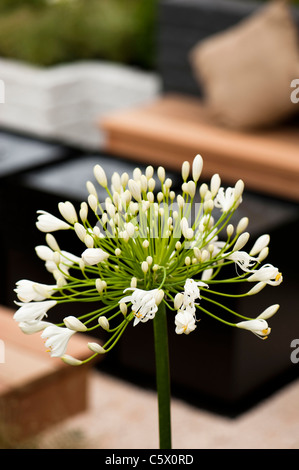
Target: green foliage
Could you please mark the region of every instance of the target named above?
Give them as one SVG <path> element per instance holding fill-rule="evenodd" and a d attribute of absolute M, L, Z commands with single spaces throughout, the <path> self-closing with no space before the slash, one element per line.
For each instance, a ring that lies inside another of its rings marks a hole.
<path fill-rule="evenodd" d="M 139 66 L 143 68 L 153 68 L 155 54 L 154 47 L 155 17 L 157 0 L 144 1 L 134 0 L 75 0 L 56 3 L 49 5 L 44 4 L 44 0 L 0 0 L 0 56 L 8 57 L 38 65 L 45 66 L 77 60 L 92 59 L 98 59 L 114 61 Z M 12 3 L 19 8 L 11 8 Z"/>
<path fill-rule="evenodd" d="M 34 7 L 34 8 L 38 7 L 45 6 L 46 2 L 46 0 L 0 0 L 0 11 L 3 11 L 14 10 L 25 5 L 29 7 Z"/>

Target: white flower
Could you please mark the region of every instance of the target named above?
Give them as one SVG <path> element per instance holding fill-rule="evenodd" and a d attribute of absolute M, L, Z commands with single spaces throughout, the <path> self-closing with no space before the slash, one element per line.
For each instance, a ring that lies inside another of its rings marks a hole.
<path fill-rule="evenodd" d="M 16 311 L 13 317 L 15 321 L 22 322 L 40 321 L 47 315 L 47 311 L 58 303 L 54 300 L 47 300 L 49 301 L 33 302 L 25 303 L 15 302 L 20 308 Z"/>
<path fill-rule="evenodd" d="M 81 255 L 84 262 L 88 265 L 95 265 L 106 260 L 109 256 L 109 254 L 103 250 L 99 248 L 87 248 Z"/>
<path fill-rule="evenodd" d="M 43 210 L 41 210 L 37 211 L 37 213 L 42 215 L 39 215 L 37 220 L 36 225 L 39 230 L 43 232 L 50 232 L 60 230 L 65 230 L 70 229 L 70 225 L 64 221 Z"/>
<path fill-rule="evenodd" d="M 181 310 L 176 314 L 175 319 L 175 323 L 176 327 L 175 332 L 178 334 L 183 334 L 183 333 L 187 335 L 191 332 L 196 328 L 195 319 L 193 314 L 191 310 L 187 309 L 183 310 Z"/>
<path fill-rule="evenodd" d="M 243 321 L 236 324 L 236 327 L 248 330 L 252 332 L 256 335 L 262 339 L 266 339 L 268 335 L 269 335 L 271 331 L 265 319 L 259 318 L 260 319 L 255 319 L 251 320 Z"/>
<path fill-rule="evenodd" d="M 13 290 L 15 291 L 20 301 L 24 302 L 39 301 L 44 300 L 54 293 L 57 288 L 57 285 L 50 285 L 40 284 L 27 279 L 16 282 L 17 288 Z"/>
<path fill-rule="evenodd" d="M 60 357 L 64 355 L 66 351 L 68 343 L 70 339 L 76 332 L 67 328 L 61 327 L 54 325 L 46 327 L 41 336 L 41 337 L 46 340 L 45 344 L 51 353 L 51 357 Z"/>
<path fill-rule="evenodd" d="M 184 291 L 183 296 L 184 294 L 183 303 L 183 308 L 187 307 L 192 309 L 195 314 L 195 305 L 194 303 L 196 299 L 200 299 L 200 291 L 198 287 L 198 286 L 207 287 L 209 286 L 205 283 L 201 281 L 195 281 L 192 279 L 187 279 L 184 286 Z"/>
<path fill-rule="evenodd" d="M 51 323 L 43 321 L 28 321 L 24 322 L 20 322 L 19 325 L 20 328 L 23 333 L 26 334 L 30 335 L 41 331 L 43 330 L 51 324 Z"/>
<path fill-rule="evenodd" d="M 133 294 L 125 297 L 118 302 L 121 303 L 132 302 L 132 311 L 135 317 L 134 321 L 133 326 L 137 325 L 140 321 L 145 322 L 149 320 L 154 318 L 158 308 L 156 301 L 156 296 L 159 292 L 158 289 L 149 290 L 149 291 L 144 290 L 130 287 L 123 292 L 125 292 L 128 290 L 134 290 Z"/>
<path fill-rule="evenodd" d="M 227 256 L 227 258 L 235 262 L 243 271 L 250 272 L 250 268 L 256 264 L 258 260 L 255 258 L 249 255 L 247 252 L 243 251 L 236 251 Z"/>
<path fill-rule="evenodd" d="M 215 207 L 220 208 L 222 212 L 228 212 L 233 206 L 238 198 L 236 194 L 235 193 L 235 188 L 228 187 L 225 191 L 223 187 L 220 187 L 216 196 L 214 200 L 214 203 Z"/>
<path fill-rule="evenodd" d="M 267 284 L 275 286 L 280 284 L 281 283 L 283 279 L 282 275 L 277 268 L 270 264 L 265 264 L 265 265 L 260 268 L 260 269 L 253 271 L 253 274 L 246 279 L 250 282 L 254 282 L 259 281 L 266 282 Z"/>

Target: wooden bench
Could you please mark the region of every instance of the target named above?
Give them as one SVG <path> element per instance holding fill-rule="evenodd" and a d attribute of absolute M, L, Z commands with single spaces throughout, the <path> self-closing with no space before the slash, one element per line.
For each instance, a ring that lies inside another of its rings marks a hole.
<path fill-rule="evenodd" d="M 1 345 L 0 368 L 0 441 L 16 442 L 33 437 L 50 426 L 85 410 L 88 405 L 88 374 L 94 362 L 77 367 L 67 365 L 58 358 L 51 358 L 39 334 L 27 335 L 21 332 L 18 325 L 13 318 L 13 311 L 5 307 L 0 307 L 0 333 Z M 89 356 L 90 352 L 87 346 L 87 339 L 81 334 L 76 334 L 69 342 L 68 353 L 78 358 L 83 359 Z"/>
<path fill-rule="evenodd" d="M 99 122 L 99 126 L 106 132 L 106 143 L 105 150 L 111 154 L 120 157 L 154 165 L 162 165 L 168 169 L 180 171 L 183 160 L 192 160 L 199 152 L 204 158 L 203 178 L 208 178 L 217 172 L 227 184 L 234 184 L 239 178 L 243 179 L 247 188 L 255 191 L 293 200 L 299 202 L 299 131 L 298 124 L 283 126 L 266 131 L 252 132 L 242 132 L 219 127 L 209 120 L 199 98 L 179 93 L 166 93 L 148 105 L 114 113 Z"/>

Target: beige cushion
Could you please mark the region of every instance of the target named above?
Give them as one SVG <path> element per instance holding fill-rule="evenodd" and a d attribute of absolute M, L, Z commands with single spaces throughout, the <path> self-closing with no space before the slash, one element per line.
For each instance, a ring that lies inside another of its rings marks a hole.
<path fill-rule="evenodd" d="M 298 106 L 291 101 L 291 81 L 295 78 L 299 78 L 299 65 L 298 32 L 285 1 L 274 1 L 259 9 L 252 15 L 230 29 L 206 39 L 197 44 L 190 52 L 190 61 L 196 77 L 203 88 L 205 96 L 205 103 L 216 121 L 230 127 L 247 129 L 268 126 L 279 122 L 299 111 Z"/>

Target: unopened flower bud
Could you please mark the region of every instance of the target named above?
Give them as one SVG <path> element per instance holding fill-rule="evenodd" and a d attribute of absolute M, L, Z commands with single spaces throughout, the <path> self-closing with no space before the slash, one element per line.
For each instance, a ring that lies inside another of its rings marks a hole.
<path fill-rule="evenodd" d="M 146 259 L 146 263 L 147 262 L 149 266 L 151 266 L 153 262 L 153 260 L 152 256 L 148 256 Z"/>
<path fill-rule="evenodd" d="M 68 329 L 76 331 L 80 331 L 82 332 L 87 330 L 87 327 L 77 318 L 73 316 L 68 316 L 63 319 L 63 321 L 65 325 Z"/>
<path fill-rule="evenodd" d="M 145 260 L 143 263 L 142 261 L 141 268 L 144 273 L 148 273 L 147 272 L 149 268 L 149 266 L 147 262 Z"/>
<path fill-rule="evenodd" d="M 82 202 L 79 214 L 82 222 L 86 222 L 88 214 L 88 207 L 86 202 Z"/>
<path fill-rule="evenodd" d="M 57 277 L 56 282 L 58 288 L 60 288 L 64 287 L 67 283 L 65 279 L 61 274 L 60 277 Z"/>
<path fill-rule="evenodd" d="M 202 199 L 204 198 L 208 190 L 208 187 L 206 183 L 203 183 L 200 187 L 199 192 Z"/>
<path fill-rule="evenodd" d="M 212 276 L 214 271 L 212 270 L 214 269 L 211 268 L 207 269 L 203 271 L 201 279 L 204 281 L 206 281 L 210 279 L 211 279 Z"/>
<path fill-rule="evenodd" d="M 98 164 L 96 165 L 95 166 L 93 170 L 94 174 L 94 175 L 98 183 L 105 188 L 107 187 L 107 179 L 106 174 L 103 168 Z"/>
<path fill-rule="evenodd" d="M 86 230 L 84 226 L 78 222 L 74 224 L 74 226 L 75 232 L 79 239 L 83 242 L 86 235 Z"/>
<path fill-rule="evenodd" d="M 275 304 L 267 308 L 256 318 L 261 319 L 262 319 L 266 320 L 272 317 L 278 310 L 280 306 L 279 304 Z"/>
<path fill-rule="evenodd" d="M 141 190 L 139 185 L 134 179 L 130 179 L 128 182 L 128 186 L 131 193 L 135 200 L 140 202 L 141 200 Z"/>
<path fill-rule="evenodd" d="M 156 183 L 155 179 L 151 178 L 150 178 L 148 182 L 148 190 L 152 192 L 153 191 L 154 191 Z"/>
<path fill-rule="evenodd" d="M 135 233 L 135 229 L 134 225 L 130 222 L 126 224 L 126 231 L 128 234 L 131 239 L 133 237 Z"/>
<path fill-rule="evenodd" d="M 158 177 L 161 182 L 163 183 L 165 179 L 165 171 L 164 167 L 160 166 L 159 168 L 158 166 L 157 175 Z"/>
<path fill-rule="evenodd" d="M 245 246 L 249 239 L 250 235 L 248 232 L 243 232 L 238 238 L 233 249 L 233 251 L 239 251 Z"/>
<path fill-rule="evenodd" d="M 104 292 L 103 291 L 107 286 L 106 281 L 104 281 L 98 278 L 97 280 L 96 278 L 95 286 L 98 292 L 100 293 Z"/>
<path fill-rule="evenodd" d="M 261 282 L 263 281 L 259 282 L 252 288 L 248 291 L 247 295 L 254 295 L 260 292 L 267 284 L 266 282 Z"/>
<path fill-rule="evenodd" d="M 197 154 L 193 161 L 192 166 L 192 175 L 194 182 L 197 182 L 201 174 L 203 165 L 203 160 L 200 154 Z"/>
<path fill-rule="evenodd" d="M 219 189 L 221 184 L 221 180 L 219 174 L 214 174 L 211 179 L 210 188 L 212 196 L 213 197 L 215 197 L 218 192 Z"/>
<path fill-rule="evenodd" d="M 257 258 L 258 262 L 260 263 L 268 256 L 269 252 L 269 247 L 264 247 L 266 248 L 263 248 Z"/>
<path fill-rule="evenodd" d="M 230 223 L 227 227 L 226 232 L 227 232 L 227 236 L 230 237 L 233 235 L 234 231 L 234 226 L 231 224 Z"/>
<path fill-rule="evenodd" d="M 236 233 L 239 234 L 245 231 L 248 225 L 249 221 L 250 220 L 246 217 L 243 217 L 239 222 L 236 229 Z"/>
<path fill-rule="evenodd" d="M 89 206 L 93 212 L 96 212 L 97 210 L 98 204 L 98 200 L 93 194 L 89 194 L 88 198 L 88 202 Z"/>
<path fill-rule="evenodd" d="M 80 360 L 75 358 L 74 357 L 67 354 L 66 354 L 62 356 L 61 359 L 63 362 L 69 365 L 76 366 L 82 365 L 83 363 L 84 362 Z"/>
<path fill-rule="evenodd" d="M 155 302 L 158 307 L 159 305 L 163 299 L 164 297 L 164 291 L 161 289 L 159 289 L 155 295 Z"/>
<path fill-rule="evenodd" d="M 206 261 L 209 257 L 209 252 L 207 250 L 203 250 L 201 254 L 201 260 L 202 262 Z"/>
<path fill-rule="evenodd" d="M 182 165 L 181 172 L 183 181 L 186 181 L 188 178 L 190 170 L 190 165 L 189 161 L 184 161 Z"/>
<path fill-rule="evenodd" d="M 127 313 L 127 307 L 126 303 L 122 302 L 119 305 L 121 313 L 125 316 Z"/>
<path fill-rule="evenodd" d="M 148 180 L 153 177 L 154 172 L 154 168 L 150 165 L 146 167 L 145 174 Z"/>
<path fill-rule="evenodd" d="M 242 180 L 238 180 L 236 184 L 235 183 L 234 196 L 235 200 L 237 200 L 242 196 L 244 189 L 244 182 Z"/>
<path fill-rule="evenodd" d="M 59 252 L 54 252 L 53 255 L 53 261 L 57 266 L 59 265 L 61 261 L 61 257 Z"/>
<path fill-rule="evenodd" d="M 254 256 L 261 252 L 263 248 L 267 247 L 270 241 L 270 237 L 268 234 L 264 234 L 257 239 L 252 248 L 249 254 L 252 256 Z"/>
<path fill-rule="evenodd" d="M 184 299 L 184 295 L 181 293 L 177 293 L 174 299 L 174 307 L 177 311 L 181 306 L 182 304 Z"/>
<path fill-rule="evenodd" d="M 100 316 L 98 320 L 98 324 L 105 330 L 109 330 L 109 326 L 110 327 L 108 319 L 104 316 Z"/>
<path fill-rule="evenodd" d="M 87 248 L 93 248 L 94 246 L 94 240 L 92 236 L 88 234 L 86 234 L 84 238 L 84 242 Z"/>
<path fill-rule="evenodd" d="M 105 349 L 100 345 L 98 343 L 90 342 L 89 344 L 88 342 L 88 347 L 91 351 L 96 353 L 98 354 L 102 354 L 106 353 Z"/>
<path fill-rule="evenodd" d="M 180 195 L 178 195 L 177 198 L 177 203 L 179 208 L 181 209 L 183 208 L 185 203 L 184 198 Z"/>
<path fill-rule="evenodd" d="M 58 244 L 55 238 L 51 233 L 47 233 L 46 236 L 46 241 L 49 247 L 54 251 L 60 251 L 59 245 Z"/>
<path fill-rule="evenodd" d="M 205 201 L 203 207 L 205 212 L 210 212 L 212 211 L 214 207 L 214 203 L 212 199 L 208 199 L 210 200 Z"/>
<path fill-rule="evenodd" d="M 94 185 L 91 181 L 87 181 L 86 183 L 86 187 L 89 194 L 94 195 L 97 199 L 97 193 L 96 189 Z"/>
<path fill-rule="evenodd" d="M 195 182 L 193 181 L 189 181 L 187 184 L 187 192 L 190 196 L 192 198 L 195 196 L 196 188 Z"/>
<path fill-rule="evenodd" d="M 59 210 L 64 219 L 71 224 L 73 224 L 78 221 L 76 211 L 72 203 L 68 201 L 64 202 L 60 202 L 58 205 Z"/>
<path fill-rule="evenodd" d="M 121 183 L 123 187 L 124 188 L 125 188 L 128 182 L 129 178 L 129 176 L 127 172 L 124 172 L 121 176 Z"/>

